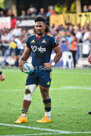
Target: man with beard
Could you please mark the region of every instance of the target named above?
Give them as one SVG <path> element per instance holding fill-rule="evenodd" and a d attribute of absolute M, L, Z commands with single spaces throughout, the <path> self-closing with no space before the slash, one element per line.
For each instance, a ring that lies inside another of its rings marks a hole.
<path fill-rule="evenodd" d="M 61 49 L 59 45 L 57 40 L 52 36 L 49 36 L 47 33 L 47 27 L 45 19 L 41 16 L 37 16 L 35 19 L 35 32 L 36 34 L 28 38 L 27 42 L 26 43 L 26 47 L 24 52 L 19 61 L 19 65 L 22 72 L 23 70 L 23 64 L 26 62 L 32 52 L 32 64 L 35 68 L 34 72 L 33 73 L 28 75 L 26 82 L 24 99 L 23 100 L 23 104 L 21 116 L 14 122 L 19 124 L 22 123 L 27 123 L 27 113 L 32 100 L 32 95 L 34 92 L 37 86 L 39 85 L 40 90 L 44 105 L 45 113 L 44 118 L 43 118 L 40 120 L 35 121 L 39 123 L 44 123 L 51 122 L 51 99 L 49 95 L 49 88 L 51 84 L 51 69 L 60 59 L 62 55 Z M 52 52 L 52 48 L 56 54 L 52 62 L 51 64 L 50 62 L 50 57 Z"/>

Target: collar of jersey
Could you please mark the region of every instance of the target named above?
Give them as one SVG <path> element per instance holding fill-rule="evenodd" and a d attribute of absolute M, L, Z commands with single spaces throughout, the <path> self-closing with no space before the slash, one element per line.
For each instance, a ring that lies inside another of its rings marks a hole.
<path fill-rule="evenodd" d="M 36 39 L 39 40 L 43 37 L 45 36 L 45 34 L 39 37 L 36 33 Z"/>

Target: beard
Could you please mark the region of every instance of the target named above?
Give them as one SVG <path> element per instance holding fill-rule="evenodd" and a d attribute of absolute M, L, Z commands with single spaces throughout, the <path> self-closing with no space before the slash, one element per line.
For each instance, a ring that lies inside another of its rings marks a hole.
<path fill-rule="evenodd" d="M 36 33 L 37 35 L 42 36 L 44 34 L 42 33 Z"/>
<path fill-rule="evenodd" d="M 42 34 L 44 33 L 39 30 L 37 32 L 35 29 L 35 33 L 40 36 L 44 35 Z"/>

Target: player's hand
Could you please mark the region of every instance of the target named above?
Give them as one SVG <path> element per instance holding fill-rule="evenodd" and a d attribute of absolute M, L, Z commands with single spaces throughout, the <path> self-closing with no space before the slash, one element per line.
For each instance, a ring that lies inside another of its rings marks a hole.
<path fill-rule="evenodd" d="M 27 62 L 20 59 L 19 62 L 19 66 L 21 71 L 23 72 L 23 67 L 24 63 L 25 63 Z"/>
<path fill-rule="evenodd" d="M 88 58 L 88 61 L 91 65 L 91 52 Z"/>
<path fill-rule="evenodd" d="M 1 74 L 0 77 L 0 81 L 6 80 L 5 79 L 5 78 L 4 74 Z"/>
<path fill-rule="evenodd" d="M 49 63 L 44 63 L 44 67 L 47 69 L 53 68 L 51 67 L 53 66 Z"/>

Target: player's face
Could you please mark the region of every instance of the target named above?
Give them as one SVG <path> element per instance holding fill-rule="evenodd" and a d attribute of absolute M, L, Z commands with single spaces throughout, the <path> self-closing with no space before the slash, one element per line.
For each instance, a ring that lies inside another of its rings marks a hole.
<path fill-rule="evenodd" d="M 45 32 L 46 27 L 45 23 L 44 23 L 40 21 L 38 22 L 36 22 L 35 25 L 35 30 L 37 35 L 42 36 Z"/>

